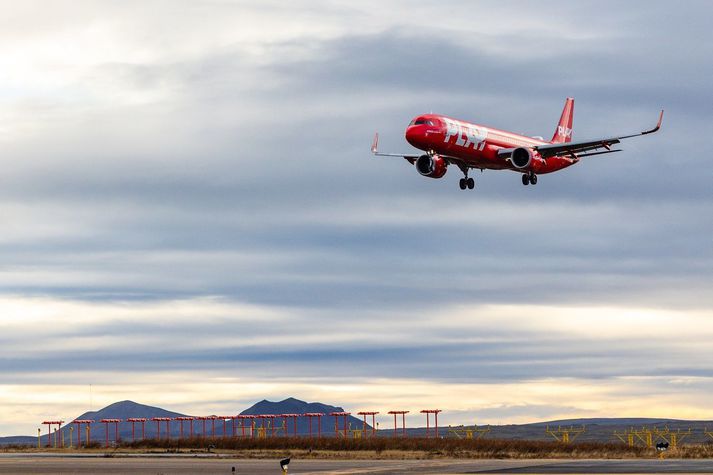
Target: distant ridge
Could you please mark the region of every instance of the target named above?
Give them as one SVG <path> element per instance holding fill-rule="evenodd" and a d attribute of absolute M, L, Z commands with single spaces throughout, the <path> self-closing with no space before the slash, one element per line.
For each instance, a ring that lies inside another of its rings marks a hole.
<path fill-rule="evenodd" d="M 71 435 L 76 444 L 77 433 L 70 429 L 70 424 L 74 419 L 94 420 L 91 429 L 91 437 L 93 441 L 105 441 L 105 426 L 98 421 L 105 419 L 111 419 L 144 418 L 149 419 L 145 426 L 145 437 L 150 438 L 157 436 L 156 423 L 149 421 L 154 417 L 174 417 L 185 416 L 182 414 L 157 407 L 140 404 L 129 400 L 124 400 L 109 405 L 97 411 L 89 411 L 72 418 L 62 419 L 66 422 L 61 430 L 67 443 Z M 21 436 L 20 441 L 15 437 L 6 437 L 0 438 L 0 446 L 14 443 L 29 443 L 36 444 L 38 438 Z M 121 423 L 118 436 L 123 440 L 131 440 L 131 423 Z M 46 427 L 42 427 L 41 445 L 47 445 L 47 437 Z M 171 428 L 171 436 L 178 436 L 178 427 Z M 112 425 L 110 433 L 110 440 L 114 440 L 114 430 Z M 140 424 L 136 424 L 137 436 L 141 434 Z M 165 436 L 165 422 L 161 427 L 161 433 Z M 81 439 L 85 438 L 84 432 Z"/>
<path fill-rule="evenodd" d="M 635 426 L 672 423 L 685 423 L 690 421 L 677 419 L 655 418 L 580 418 L 576 419 L 564 419 L 545 422 L 534 423 L 532 424 L 547 425 L 589 425 L 593 424 L 600 425 L 631 425 Z"/>

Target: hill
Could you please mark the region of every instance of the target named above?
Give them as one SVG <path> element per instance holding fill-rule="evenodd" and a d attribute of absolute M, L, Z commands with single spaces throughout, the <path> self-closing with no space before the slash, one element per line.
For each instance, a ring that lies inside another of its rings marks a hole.
<path fill-rule="evenodd" d="M 65 443 L 69 443 L 70 435 L 75 444 L 78 437 L 75 428 L 68 424 L 75 419 L 94 420 L 95 422 L 91 427 L 91 439 L 97 441 L 104 441 L 106 434 L 104 425 L 98 422 L 103 419 L 120 419 L 125 420 L 129 418 L 146 418 L 145 434 L 147 438 L 156 436 L 157 431 L 155 422 L 149 420 L 154 417 L 176 417 L 185 415 L 177 412 L 170 411 L 157 407 L 140 404 L 129 400 L 125 400 L 111 404 L 97 411 L 89 411 L 75 417 L 62 419 L 66 422 L 61 430 Z M 33 445 L 37 444 L 37 437 L 14 436 L 0 438 L 0 445 L 29 443 Z M 125 422 L 119 425 L 119 437 L 123 440 L 131 440 L 131 424 Z M 42 427 L 41 445 L 48 445 L 47 427 Z M 109 439 L 113 440 L 115 435 L 113 426 L 110 426 Z M 172 436 L 178 436 L 178 427 L 171 427 Z M 141 433 L 140 424 L 136 424 L 137 436 Z M 161 427 L 162 436 L 165 436 L 165 422 Z M 87 437 L 84 431 L 81 435 L 82 441 Z M 172 425 L 177 424 L 172 421 Z"/>
<path fill-rule="evenodd" d="M 36 446 L 37 442 L 37 437 L 29 436 L 8 436 L 6 437 L 0 437 L 0 446 L 15 445 L 25 445 Z"/>
<path fill-rule="evenodd" d="M 640 429 L 644 427 L 668 428 L 675 431 L 687 432 L 690 428 L 692 433 L 682 439 L 683 443 L 695 443 L 700 444 L 713 440 L 705 434 L 705 429 L 713 426 L 710 421 L 694 421 L 673 419 L 639 418 L 582 418 L 578 419 L 566 419 L 526 424 L 520 424 L 489 426 L 490 430 L 486 437 L 490 439 L 523 440 L 539 441 L 554 440 L 553 436 L 546 432 L 546 428 L 556 429 L 560 427 L 585 427 L 585 432 L 577 436 L 576 441 L 581 442 L 621 442 L 614 436 L 614 432 L 622 433 L 631 428 Z M 414 436 L 425 435 L 425 428 L 420 427 L 408 430 L 408 436 Z M 449 427 L 439 429 L 439 435 L 449 436 Z"/>
<path fill-rule="evenodd" d="M 321 418 L 321 432 L 324 434 L 334 434 L 335 430 L 334 417 L 328 416 L 331 412 L 345 412 L 342 407 L 328 405 L 321 403 L 309 403 L 291 397 L 278 402 L 272 402 L 267 400 L 263 400 L 257 403 L 240 413 L 246 415 L 271 414 L 285 414 L 322 413 L 326 416 Z M 309 431 L 309 422 L 304 418 L 299 418 L 297 425 L 297 434 L 307 434 Z M 362 429 L 363 421 L 353 416 L 348 416 L 347 421 L 348 428 L 355 429 Z M 313 419 L 312 433 L 318 433 L 317 419 Z M 342 418 L 339 418 L 339 426 L 340 432 L 344 427 L 344 422 Z M 287 428 L 292 432 L 292 426 L 290 421 Z M 367 424 L 369 430 L 371 426 Z"/>
<path fill-rule="evenodd" d="M 114 418 L 118 419 L 137 418 L 170 417 L 174 417 L 185 416 L 183 414 L 167 410 L 157 407 L 140 404 L 129 400 L 116 402 L 97 411 L 91 412 L 86 412 L 70 420 L 79 419 L 89 419 L 97 421 L 104 419 Z"/>

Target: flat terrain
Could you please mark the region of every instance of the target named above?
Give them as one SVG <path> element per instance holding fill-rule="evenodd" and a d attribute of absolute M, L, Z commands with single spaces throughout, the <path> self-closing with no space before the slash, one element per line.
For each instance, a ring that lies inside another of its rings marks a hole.
<path fill-rule="evenodd" d="M 455 474 L 480 473 L 520 473 L 543 474 L 579 473 L 713 473 L 713 460 L 656 460 L 484 460 L 443 459 L 433 460 L 323 460 L 294 460 L 290 465 L 289 474 L 369 474 L 432 473 Z M 189 474 L 193 473 L 230 474 L 280 474 L 278 460 L 240 459 L 188 456 L 126 456 L 116 457 L 76 456 L 58 456 L 54 454 L 18 454 L 0 454 L 0 473 L 63 474 L 86 474 L 91 473 L 114 474 L 126 473 L 139 474 Z"/>

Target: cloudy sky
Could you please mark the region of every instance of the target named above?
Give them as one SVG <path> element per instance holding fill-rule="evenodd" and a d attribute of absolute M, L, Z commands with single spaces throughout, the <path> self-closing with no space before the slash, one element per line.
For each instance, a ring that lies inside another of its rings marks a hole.
<path fill-rule="evenodd" d="M 124 398 L 191 414 L 236 413 L 259 399 L 297 398 L 340 405 L 351 411 L 440 408 L 446 423 L 510 423 L 569 417 L 628 416 L 712 418 L 713 364 L 713 169 L 707 159 L 713 125 L 713 41 L 709 33 L 713 5 L 708 2 L 611 2 L 217 1 L 57 1 L 3 2 L 0 17 L 0 346 L 0 435 L 32 434 L 45 418 L 69 418 Z M 662 132 L 623 143 L 624 153 L 594 158 L 524 188 L 514 172 L 478 172 L 475 192 L 460 192 L 457 169 L 438 180 L 423 178 L 403 159 L 373 159 L 368 148 L 377 129 L 385 151 L 409 152 L 402 133 L 411 117 L 430 111 L 531 135 L 551 135 L 566 96 L 576 97 L 575 140 L 634 132 L 653 126 L 660 108 L 667 109 Z"/>

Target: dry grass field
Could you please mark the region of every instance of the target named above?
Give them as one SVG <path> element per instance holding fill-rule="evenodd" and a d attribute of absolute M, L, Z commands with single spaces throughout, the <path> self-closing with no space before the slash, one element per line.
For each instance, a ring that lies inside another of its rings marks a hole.
<path fill-rule="evenodd" d="M 490 439 L 475 440 L 446 438 L 447 439 L 425 438 L 388 438 L 384 437 L 357 439 L 328 437 L 329 438 L 280 437 L 276 438 L 253 439 L 233 438 L 206 440 L 201 438 L 178 441 L 163 441 L 149 440 L 126 445 L 135 449 L 202 449 L 209 445 L 213 445 L 215 450 L 258 454 L 262 451 L 272 453 L 276 451 L 310 457 L 328 457 L 337 456 L 389 458 L 479 458 L 488 459 L 509 458 L 634 458 L 648 456 L 651 451 L 644 448 L 630 448 L 622 444 L 612 443 L 584 443 L 562 444 L 557 442 L 500 440 Z"/>
<path fill-rule="evenodd" d="M 49 452 L 66 453 L 70 452 L 95 453 L 110 456 L 125 453 L 149 453 L 204 454 L 209 452 L 241 458 L 272 458 L 286 456 L 329 459 L 340 458 L 363 459 L 432 459 L 436 458 L 491 459 L 623 459 L 654 458 L 660 455 L 654 450 L 640 446 L 630 447 L 621 443 L 575 442 L 568 444 L 546 441 L 484 439 L 476 440 L 445 438 L 388 438 L 384 437 L 357 439 L 328 437 L 320 438 L 292 437 L 269 438 L 201 438 L 161 440 L 152 439 L 122 443 L 107 449 L 98 441 L 80 449 L 39 449 L 29 446 L 3 446 L 3 452 Z M 682 445 L 666 453 L 667 458 L 703 459 L 713 457 L 713 444 Z"/>

